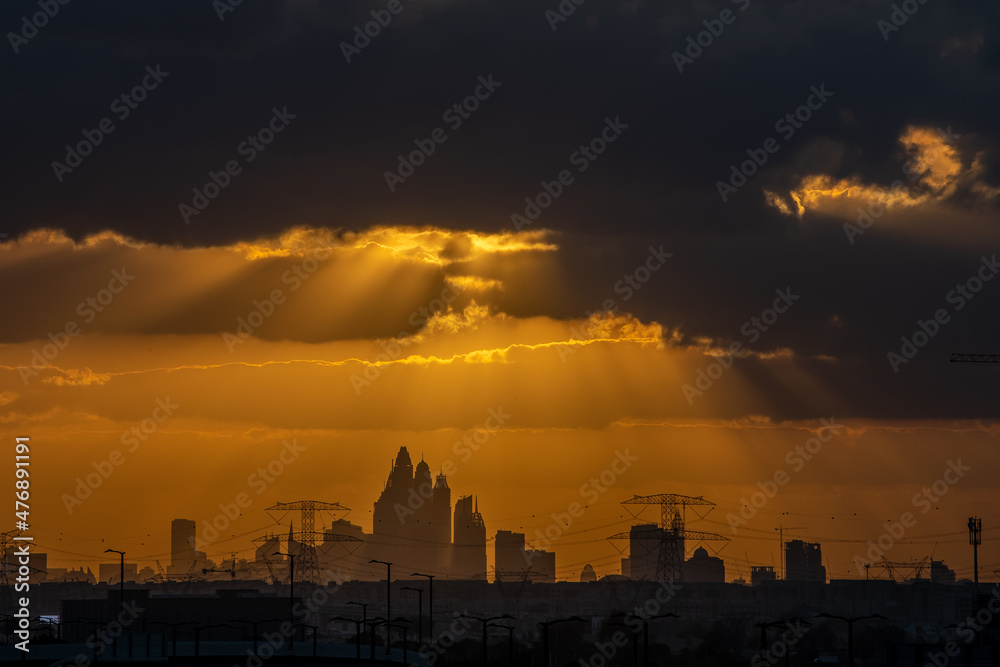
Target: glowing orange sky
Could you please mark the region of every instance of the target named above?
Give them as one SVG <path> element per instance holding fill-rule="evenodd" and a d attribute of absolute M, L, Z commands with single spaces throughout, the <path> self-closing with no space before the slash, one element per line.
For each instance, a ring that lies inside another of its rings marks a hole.
<path fill-rule="evenodd" d="M 624 306 L 614 314 L 518 317 L 503 311 L 502 303 L 555 300 L 571 286 L 554 261 L 561 238 L 545 230 L 502 234 L 388 227 L 349 234 L 299 226 L 274 239 L 223 247 L 185 249 L 140 243 L 109 233 L 75 243 L 54 231 L 37 232 L 0 247 L 0 268 L 21 267 L 19 340 L 0 346 L 0 417 L 10 433 L 32 436 L 35 533 L 52 566 L 96 565 L 106 544 L 127 549 L 130 560 L 166 559 L 171 518 L 211 519 L 247 485 L 248 476 L 280 454 L 283 440 L 295 439 L 305 449 L 217 542 L 203 546 L 217 560 L 234 550 L 249 556 L 250 539 L 272 526 L 264 508 L 276 502 L 312 498 L 343 503 L 354 510 L 347 518 L 371 530 L 371 508 L 399 445 L 425 457 L 435 472 L 448 460 L 457 468 L 448 481 L 455 495 L 477 493 L 490 537 L 499 529 L 524 530 L 530 541 L 581 495 L 580 486 L 609 467 L 618 451 L 638 458 L 555 543 L 559 578 L 575 578 L 588 561 L 601 575 L 617 572 L 619 555 L 604 537 L 627 529 L 629 518 L 618 504 L 634 494 L 679 493 L 714 499 L 719 508 L 690 527 L 722 533 L 734 540 L 724 551 L 729 579 L 777 556 L 775 526 L 805 526 L 790 533 L 822 540 L 831 576 L 857 576 L 850 559 L 912 505 L 912 496 L 960 458 L 972 468 L 889 555 L 895 561 L 934 553 L 966 576 L 971 570 L 962 526 L 980 502 L 996 500 L 997 427 L 973 421 L 881 421 L 852 418 L 859 406 L 825 386 L 815 369 L 837 358 L 807 359 L 794 350 L 756 345 L 694 402 L 680 390 L 713 361 L 727 342 L 684 338 L 681 322 L 641 321 Z M 778 469 L 793 470 L 786 456 L 822 428 L 820 420 L 775 420 L 774 390 L 819 406 L 845 426 L 745 527 L 733 533 L 725 518 Z M 124 460 L 91 496 L 68 511 L 64 496 L 118 450 Z M 116 269 L 136 276 L 89 320 L 78 304 L 106 289 Z M 131 450 L 123 437 L 168 398 L 177 409 Z M 494 408 L 511 417 L 473 453 L 454 444 L 483 424 Z M 53 344 L 40 330 L 66 345 L 35 368 L 32 355 Z M 768 394 L 746 372 L 751 366 L 771 378 Z M 949 163 L 943 153 L 927 162 L 931 173 Z M 79 324 L 80 334 L 61 338 L 69 322 Z M 254 329 L 242 337 L 238 317 Z M 1000 561 L 984 555 L 984 572 Z"/>

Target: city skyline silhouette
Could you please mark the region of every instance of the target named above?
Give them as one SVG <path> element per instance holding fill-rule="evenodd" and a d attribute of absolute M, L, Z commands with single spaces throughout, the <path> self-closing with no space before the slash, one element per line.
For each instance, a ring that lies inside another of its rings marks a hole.
<path fill-rule="evenodd" d="M 0 214 L 0 421 L 6 434 L 5 493 L 15 496 L 0 530 L 0 660 L 89 667 L 102 661 L 248 667 L 381 664 L 574 667 L 839 665 L 1000 667 L 999 481 L 1000 138 L 993 101 L 1000 98 L 995 4 L 884 0 L 707 0 L 696 2 L 377 0 L 368 3 L 291 0 L 137 3 L 11 0 L 0 6 L 6 121 Z"/>

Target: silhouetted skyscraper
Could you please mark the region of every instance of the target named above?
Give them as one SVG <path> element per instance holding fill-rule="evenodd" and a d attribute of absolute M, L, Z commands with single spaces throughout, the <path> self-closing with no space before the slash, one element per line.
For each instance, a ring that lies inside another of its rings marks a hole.
<path fill-rule="evenodd" d="M 508 577 L 518 579 L 527 570 L 528 564 L 525 558 L 525 534 L 504 530 L 498 530 L 494 539 L 495 559 L 495 577 L 500 580 Z"/>
<path fill-rule="evenodd" d="M 751 567 L 751 586 L 757 586 L 764 582 L 776 580 L 776 573 L 773 566 L 761 566 L 755 565 Z"/>
<path fill-rule="evenodd" d="M 469 579 L 476 577 L 485 577 L 487 573 L 486 544 L 486 528 L 482 517 L 478 510 L 478 503 L 474 501 L 472 496 L 463 496 L 456 502 L 454 517 L 454 539 L 452 557 L 451 577 Z"/>
<path fill-rule="evenodd" d="M 400 567 L 443 574 L 447 570 L 450 559 L 451 543 L 450 489 L 443 473 L 433 477 L 429 465 L 422 459 L 414 468 L 406 446 L 400 448 L 383 490 L 374 505 L 373 538 L 367 552 L 370 556 L 399 563 Z"/>
<path fill-rule="evenodd" d="M 260 563 L 267 561 L 279 561 L 281 557 L 272 555 L 277 552 L 281 551 L 279 537 L 275 534 L 268 534 L 262 538 L 255 550 L 254 561 Z"/>
<path fill-rule="evenodd" d="M 555 583 L 555 553 L 551 551 L 529 549 L 525 551 L 525 558 L 530 564 L 529 568 L 532 575 L 532 581 L 539 583 Z"/>
<path fill-rule="evenodd" d="M 555 553 L 542 550 L 527 549 L 525 543 L 525 534 L 500 529 L 495 535 L 495 580 L 520 580 L 530 573 L 532 574 L 531 580 L 538 582 L 555 582 Z"/>
<path fill-rule="evenodd" d="M 655 580 L 660 547 L 663 539 L 664 531 L 655 523 L 633 525 L 630 529 L 629 556 L 629 577 L 638 580 Z"/>
<path fill-rule="evenodd" d="M 826 569 L 822 564 L 821 548 L 819 543 L 807 543 L 801 540 L 792 540 L 785 543 L 785 580 L 802 581 L 813 581 L 826 582 Z"/>
<path fill-rule="evenodd" d="M 413 490 L 414 479 L 413 468 L 406 446 L 400 448 L 394 464 L 391 466 L 389 476 L 382 492 L 374 504 L 373 534 L 383 536 L 407 537 L 412 528 L 407 529 L 406 520 L 412 513 L 408 506 L 410 492 Z"/>
<path fill-rule="evenodd" d="M 450 546 L 452 539 L 451 492 L 445 474 L 438 474 L 434 485 L 432 506 L 433 510 L 432 526 L 435 542 Z"/>

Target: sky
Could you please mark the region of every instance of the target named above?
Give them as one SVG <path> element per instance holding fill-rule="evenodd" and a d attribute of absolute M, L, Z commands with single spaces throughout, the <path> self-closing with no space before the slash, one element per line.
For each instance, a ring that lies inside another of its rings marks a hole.
<path fill-rule="evenodd" d="M 265 507 L 304 498 L 343 503 L 364 529 L 400 445 L 448 473 L 453 495 L 476 494 L 488 528 L 524 531 L 533 545 L 556 550 L 558 577 L 573 580 L 587 562 L 601 575 L 618 572 L 620 553 L 605 539 L 633 521 L 620 501 L 663 492 L 705 497 L 718 505 L 704 518 L 688 513 L 689 529 L 719 533 L 729 579 L 779 559 L 777 530 L 822 544 L 829 576 L 856 578 L 858 560 L 942 558 L 964 578 L 973 574 L 966 519 L 983 517 L 982 577 L 995 578 L 998 372 L 989 365 L 948 363 L 951 352 L 998 352 L 1000 141 L 995 122 L 1000 66 L 996 4 L 732 1 L 659 3 L 408 0 L 370 4 L 298 0 L 215 3 L 68 3 L 39 18 L 36 2 L 5 2 L 2 117 L 7 127 L 0 208 L 0 272 L 7 315 L 0 322 L 0 420 L 8 437 L 32 438 L 32 527 L 52 566 L 95 565 L 108 544 L 143 562 L 167 558 L 171 518 L 211 521 L 243 491 L 254 503 L 203 548 L 214 557 L 252 550 L 250 539 L 273 527 Z M 557 519 L 575 501 L 587 506 L 568 526 Z M 638 519 L 658 520 L 655 506 Z"/>

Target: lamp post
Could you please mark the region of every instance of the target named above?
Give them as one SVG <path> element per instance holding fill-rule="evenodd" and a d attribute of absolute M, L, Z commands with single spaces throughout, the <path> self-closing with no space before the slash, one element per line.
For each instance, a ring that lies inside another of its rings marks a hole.
<path fill-rule="evenodd" d="M 294 635 L 294 628 L 299 627 L 303 628 L 303 636 L 305 628 L 310 628 L 312 632 L 312 639 L 313 651 L 312 656 L 314 659 L 317 655 L 317 634 L 318 626 L 314 625 L 307 624 L 302 623 L 294 624 L 293 625 L 292 631 Z M 302 637 L 303 641 L 306 638 Z M 294 658 L 294 652 L 293 655 Z"/>
<path fill-rule="evenodd" d="M 226 623 L 215 623 L 217 624 L 197 625 L 193 628 L 195 639 L 195 651 L 194 653 L 195 657 L 200 657 L 200 631 L 219 627 L 232 628 L 234 627 Z"/>
<path fill-rule="evenodd" d="M 375 663 L 375 649 L 374 645 L 375 637 L 374 629 L 382 625 L 387 625 L 387 631 L 386 640 L 387 644 L 387 654 L 391 656 L 388 645 L 390 641 L 390 624 L 394 623 L 399 624 L 404 624 L 409 622 L 406 618 L 399 617 L 389 620 L 379 617 L 377 617 L 370 620 L 369 626 L 372 630 L 371 637 L 370 659 L 373 664 Z M 404 637 L 404 654 L 406 650 L 405 647 L 405 634 Z"/>
<path fill-rule="evenodd" d="M 487 645 L 487 627 L 490 621 L 505 619 L 508 620 L 516 620 L 513 616 L 507 614 L 489 617 L 480 617 L 463 614 L 457 618 L 466 618 L 480 621 L 482 624 L 482 649 L 483 667 L 488 667 Z"/>
<path fill-rule="evenodd" d="M 858 621 L 875 619 L 888 620 L 887 617 L 880 614 L 876 614 L 854 617 L 846 617 L 824 613 L 816 615 L 816 618 L 828 618 L 843 621 L 847 623 L 848 631 L 848 667 L 854 667 L 853 624 Z"/>
<path fill-rule="evenodd" d="M 404 590 L 415 591 L 418 595 L 418 645 L 422 640 L 423 624 L 422 620 L 423 616 L 422 607 L 422 597 L 423 589 L 408 586 L 401 589 Z"/>
<path fill-rule="evenodd" d="M 356 656 L 357 660 L 361 660 L 361 628 L 365 620 L 353 619 L 345 617 L 338 617 L 340 616 L 329 619 L 332 621 L 342 621 L 354 623 L 356 628 Z"/>
<path fill-rule="evenodd" d="M 377 563 L 385 565 L 387 569 L 387 602 L 386 619 L 391 618 L 391 562 L 374 559 L 369 560 L 369 564 Z M 387 620 L 385 622 L 387 626 L 386 637 L 386 654 L 389 655 L 390 645 L 391 621 Z"/>
<path fill-rule="evenodd" d="M 762 654 L 766 648 L 767 638 L 767 628 L 790 628 L 793 621 L 799 624 L 807 627 L 811 627 L 810 623 L 796 617 L 788 619 L 757 623 L 756 627 L 760 628 L 760 650 Z M 791 646 L 787 646 L 784 653 L 785 659 L 785 666 L 791 665 Z"/>
<path fill-rule="evenodd" d="M 360 627 L 362 632 L 364 632 L 367 621 L 367 603 L 355 602 L 356 601 L 352 601 L 345 603 L 348 605 L 353 605 L 362 607 L 362 618 Z"/>
<path fill-rule="evenodd" d="M 172 657 L 176 657 L 177 643 L 177 628 L 184 625 L 196 625 L 197 623 L 192 621 L 178 622 L 150 621 L 149 626 L 158 625 L 163 625 L 172 628 Z"/>
<path fill-rule="evenodd" d="M 513 658 L 513 635 L 514 627 L 501 624 L 490 624 L 489 627 L 501 628 L 508 631 L 508 665 L 511 667 L 514 665 Z"/>
<path fill-rule="evenodd" d="M 649 656 L 649 629 L 648 624 L 649 620 L 664 618 L 680 618 L 677 614 L 667 612 L 667 613 L 642 617 L 643 635 L 643 653 L 645 664 L 648 665 L 650 661 Z"/>
<path fill-rule="evenodd" d="M 633 667 L 638 667 L 639 663 L 638 654 L 638 636 L 637 638 L 638 631 L 625 623 L 613 622 L 614 623 L 609 623 L 604 627 L 622 627 L 631 629 L 633 631 L 632 642 L 633 647 L 632 656 L 632 661 Z"/>
<path fill-rule="evenodd" d="M 548 632 L 550 626 L 560 623 L 573 621 L 586 623 L 586 620 L 578 616 L 572 616 L 565 618 L 539 622 L 543 629 L 542 634 L 542 643 L 543 657 L 541 667 L 550 667 L 550 654 Z"/>
<path fill-rule="evenodd" d="M 289 558 L 290 562 L 290 574 L 289 581 L 290 585 L 289 608 L 289 617 L 290 621 L 294 622 L 294 615 L 293 611 L 294 601 L 294 569 L 295 555 L 290 553 L 275 552 L 271 555 L 285 556 Z"/>
<path fill-rule="evenodd" d="M 433 612 L 434 608 L 433 603 L 433 582 L 435 575 L 416 572 L 410 576 L 416 576 L 428 578 L 429 584 L 428 592 L 429 594 L 428 617 L 428 632 L 430 641 L 433 641 L 434 635 L 434 619 Z M 422 638 L 418 639 L 418 645 L 422 639 Z"/>
<path fill-rule="evenodd" d="M 109 548 L 105 550 L 105 553 L 112 552 L 120 554 L 120 605 L 124 605 L 124 558 L 125 552 L 123 551 Z"/>
<path fill-rule="evenodd" d="M 255 654 L 257 653 L 258 643 L 258 633 L 257 629 L 260 624 L 272 622 L 281 623 L 281 619 L 273 619 L 253 621 L 242 619 L 234 619 L 229 622 L 236 623 L 245 623 L 251 625 L 253 628 L 253 649 Z"/>
<path fill-rule="evenodd" d="M 82 618 L 74 621 L 67 621 L 64 623 L 72 623 L 76 622 L 89 623 L 91 624 L 92 634 L 96 637 L 98 633 L 98 628 L 102 626 L 107 627 L 106 622 L 96 619 L 86 618 Z M 99 657 L 104 655 L 107 645 L 106 641 L 105 641 L 92 647 L 92 652 L 95 666 L 99 661 Z"/>

